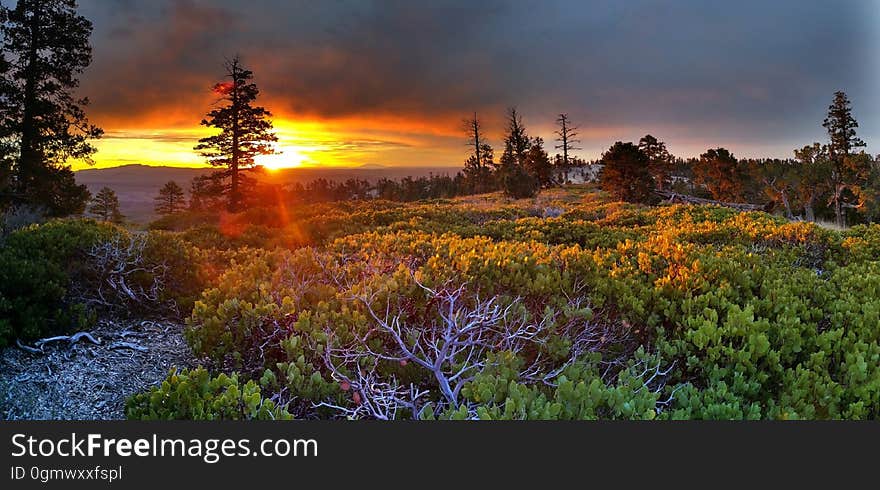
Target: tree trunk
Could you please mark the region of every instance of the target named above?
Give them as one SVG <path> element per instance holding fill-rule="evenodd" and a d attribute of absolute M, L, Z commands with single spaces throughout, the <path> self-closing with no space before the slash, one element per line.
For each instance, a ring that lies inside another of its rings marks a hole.
<path fill-rule="evenodd" d="M 804 205 L 804 209 L 805 215 L 806 220 L 810 222 L 815 222 L 815 215 L 813 207 L 815 196 L 811 195 Z"/>
<path fill-rule="evenodd" d="M 40 157 L 38 147 L 38 131 L 36 125 L 37 85 L 37 75 L 36 70 L 38 59 L 38 52 L 40 17 L 38 6 L 35 10 L 29 22 L 30 44 L 28 51 L 27 64 L 23 71 L 25 80 L 20 148 L 20 156 L 18 174 L 21 191 L 32 192 L 35 184 L 40 162 Z"/>
<path fill-rule="evenodd" d="M 473 126 L 473 130 L 475 153 L 476 164 L 478 169 L 482 169 L 482 163 L 480 153 L 479 123 L 476 112 L 474 113 Z"/>
<path fill-rule="evenodd" d="M 233 69 L 233 112 L 232 157 L 231 168 L 230 209 L 231 212 L 238 212 L 240 203 L 239 188 L 239 119 L 239 111 L 238 92 L 237 65 Z"/>
<path fill-rule="evenodd" d="M 843 189 L 841 185 L 838 184 L 835 189 L 834 199 L 835 221 L 836 225 L 841 228 L 845 227 L 842 205 L 841 201 L 841 197 Z"/>
<path fill-rule="evenodd" d="M 793 214 L 790 205 L 788 197 L 786 192 L 782 191 L 780 194 L 785 210 L 787 219 L 793 219 Z"/>

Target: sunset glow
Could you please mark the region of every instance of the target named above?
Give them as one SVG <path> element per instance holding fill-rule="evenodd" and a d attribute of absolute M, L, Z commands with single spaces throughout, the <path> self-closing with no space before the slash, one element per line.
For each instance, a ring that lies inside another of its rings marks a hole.
<path fill-rule="evenodd" d="M 378 10 L 368 2 L 344 10 L 327 5 L 327 17 L 300 18 L 286 2 L 268 2 L 273 8 L 251 10 L 233 1 L 139 2 L 130 16 L 113 2 L 83 1 L 83 12 L 95 21 L 93 63 L 83 75 L 80 92 L 91 99 L 90 118 L 107 132 L 96 144 L 96 168 L 133 164 L 200 167 L 206 163 L 192 149 L 198 139 L 210 133 L 198 123 L 230 87 L 223 77 L 223 60 L 237 52 L 252 71 L 260 91 L 258 103 L 270 110 L 283 156 L 259 159 L 268 167 L 461 166 L 467 157 L 460 120 L 476 111 L 484 122 L 489 143 L 500 153 L 506 107 L 518 106 L 531 136 L 541 136 L 553 150 L 555 114 L 566 111 L 578 125 L 581 142 L 578 156 L 597 159 L 613 140 L 635 140 L 649 132 L 662 138 L 676 156 L 697 156 L 711 144 L 729 147 L 742 157 L 788 157 L 801 140 L 820 140 L 824 131 L 812 121 L 821 119 L 823 107 L 812 102 L 844 87 L 859 107 L 877 106 L 866 64 L 865 39 L 877 39 L 863 8 L 826 3 L 792 10 L 782 2 L 756 18 L 730 5 L 719 18 L 749 26 L 759 33 L 732 46 L 725 36 L 706 36 L 707 18 L 719 13 L 678 3 L 661 9 L 662 22 L 645 26 L 617 13 L 613 4 L 586 9 L 548 5 L 540 17 L 507 19 L 488 6 L 474 6 L 478 29 L 439 6 L 423 8 L 433 27 L 429 30 L 417 10 Z M 813 53 L 818 45 L 837 55 L 816 54 L 828 64 L 807 73 L 800 53 Z M 867 135 L 878 134 L 877 111 L 859 110 L 861 130 Z M 516 51 L 534 62 L 510 74 L 508 50 Z M 328 36 L 332 26 L 351 22 L 350 36 Z M 815 38 L 827 25 L 849 26 L 825 39 Z M 731 68 L 732 77 L 716 78 L 720 58 Z M 796 16 L 785 27 L 769 21 L 776 14 Z M 537 32 L 556 33 L 545 43 L 530 42 Z M 605 43 L 596 45 L 585 33 L 605 32 Z M 231 25 L 248 14 L 254 22 Z M 139 66 L 141 71 L 120 70 L 119 66 Z M 697 39 L 704 42 L 681 44 L 678 39 Z M 72 162 L 75 170 L 89 167 L 83 162 Z M 624 60 L 644 60 L 638 68 Z M 267 46 L 284 56 L 271 56 Z M 383 21 L 400 29 L 383 28 Z"/>
<path fill-rule="evenodd" d="M 290 116 L 276 116 L 273 120 L 275 132 L 279 140 L 276 147 L 280 154 L 257 157 L 257 163 L 268 169 L 307 167 L 354 167 L 366 165 L 441 166 L 460 166 L 462 158 L 457 123 L 444 121 L 433 125 L 426 122 L 414 121 L 407 122 L 396 119 L 378 117 L 373 119 L 350 118 L 331 120 L 297 120 Z M 93 142 L 98 149 L 93 167 L 83 161 L 72 162 L 74 170 L 134 164 L 157 166 L 201 167 L 206 162 L 193 149 L 198 139 L 213 134 L 211 130 L 198 126 L 189 127 L 178 124 L 171 126 L 157 116 L 129 122 L 120 128 L 115 120 L 96 117 L 96 121 L 108 130 L 102 139 Z"/>
<path fill-rule="evenodd" d="M 300 149 L 289 147 L 282 149 L 277 149 L 278 153 L 265 155 L 256 156 L 255 161 L 256 165 L 261 166 L 268 170 L 273 171 L 286 168 L 295 168 L 303 166 L 304 163 L 308 161 L 308 157 L 303 154 Z"/>

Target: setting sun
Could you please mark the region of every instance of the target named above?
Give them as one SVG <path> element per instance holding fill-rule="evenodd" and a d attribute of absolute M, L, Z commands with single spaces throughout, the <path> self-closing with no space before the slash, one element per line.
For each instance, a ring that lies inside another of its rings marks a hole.
<path fill-rule="evenodd" d="M 294 168 L 302 166 L 305 161 L 309 160 L 307 156 L 303 154 L 301 150 L 294 148 L 287 147 L 277 149 L 278 153 L 269 155 L 259 155 L 254 158 L 255 163 L 270 171 L 288 168 Z"/>

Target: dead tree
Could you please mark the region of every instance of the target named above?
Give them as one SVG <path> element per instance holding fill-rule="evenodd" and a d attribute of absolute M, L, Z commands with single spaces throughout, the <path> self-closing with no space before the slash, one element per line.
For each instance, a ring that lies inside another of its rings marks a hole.
<path fill-rule="evenodd" d="M 563 153 L 562 158 L 564 182 L 568 182 L 570 165 L 569 152 L 582 149 L 575 145 L 581 141 L 575 138 L 578 134 L 577 127 L 572 125 L 570 120 L 567 114 L 563 113 L 558 116 L 557 121 L 559 128 L 555 133 L 557 136 L 556 142 L 560 143 L 555 146 L 556 149 L 561 149 Z"/>
<path fill-rule="evenodd" d="M 473 156 L 478 165 L 482 163 L 483 159 L 481 154 L 482 148 L 485 143 L 482 136 L 482 125 L 478 117 L 476 111 L 472 118 L 465 119 L 463 122 L 464 129 L 468 138 L 467 145 L 472 146 L 474 152 Z"/>

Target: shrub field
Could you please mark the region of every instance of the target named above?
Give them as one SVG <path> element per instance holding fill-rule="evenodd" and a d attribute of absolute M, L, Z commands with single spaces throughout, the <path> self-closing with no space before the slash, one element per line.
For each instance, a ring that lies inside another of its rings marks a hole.
<path fill-rule="evenodd" d="M 55 221 L 17 231 L 4 239 L 0 258 L 0 344 L 82 329 L 102 314 L 160 315 L 185 322 L 185 336 L 203 368 L 170 373 L 167 382 L 129 400 L 127 415 L 132 418 L 600 419 L 875 419 L 880 417 L 880 226 L 857 226 L 841 233 L 765 214 L 708 206 L 640 206 L 610 201 L 594 189 L 578 186 L 515 202 L 496 195 L 402 204 L 382 201 L 323 203 L 287 209 L 253 209 L 243 213 L 170 216 L 141 233 L 83 220 Z"/>

